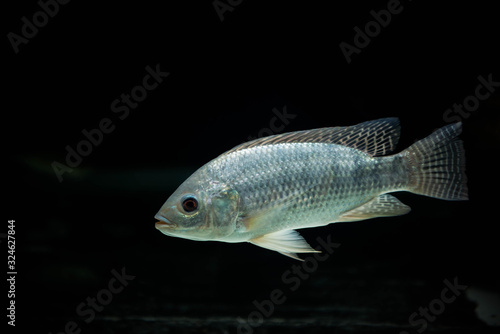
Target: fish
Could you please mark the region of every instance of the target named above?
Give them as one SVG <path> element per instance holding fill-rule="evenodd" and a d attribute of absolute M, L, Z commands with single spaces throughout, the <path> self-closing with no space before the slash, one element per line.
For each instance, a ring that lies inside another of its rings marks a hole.
<path fill-rule="evenodd" d="M 354 222 L 379 217 L 389 217 L 407 214 L 411 209 L 389 193 L 403 191 L 445 200 L 468 200 L 467 178 L 465 172 L 465 156 L 463 142 L 458 137 L 462 131 L 462 123 L 458 122 L 442 127 L 398 153 L 393 153 L 400 138 L 400 122 L 396 117 L 368 121 L 352 126 L 329 127 L 278 134 L 257 139 L 238 145 L 205 164 L 184 181 L 166 201 L 155 216 L 157 220 L 155 227 L 165 235 L 199 241 L 217 241 L 231 243 L 248 242 L 299 260 L 298 254 L 318 252 L 295 230 L 325 226 L 332 223 Z"/>

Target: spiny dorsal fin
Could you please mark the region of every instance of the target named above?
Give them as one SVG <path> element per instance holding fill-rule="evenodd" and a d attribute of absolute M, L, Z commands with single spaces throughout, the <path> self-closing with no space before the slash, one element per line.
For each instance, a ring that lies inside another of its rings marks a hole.
<path fill-rule="evenodd" d="M 318 143 L 337 144 L 355 148 L 367 153 L 372 156 L 380 156 L 385 155 L 393 151 L 399 139 L 400 131 L 399 120 L 396 118 L 385 118 L 376 120 L 364 122 L 353 126 L 341 127 L 331 127 L 300 131 L 287 133 L 265 137 L 241 144 L 226 152 L 228 154 L 233 152 L 258 146 L 288 143 Z"/>

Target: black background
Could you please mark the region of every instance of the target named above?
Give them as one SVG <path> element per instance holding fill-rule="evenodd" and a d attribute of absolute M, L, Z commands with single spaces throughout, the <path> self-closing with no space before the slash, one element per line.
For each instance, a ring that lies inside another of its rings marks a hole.
<path fill-rule="evenodd" d="M 271 125 L 274 108 L 296 115 L 283 131 L 352 124 L 383 117 L 399 117 L 403 129 L 398 151 L 446 124 L 445 111 L 474 93 L 480 76 L 499 82 L 498 18 L 492 6 L 466 3 L 401 2 L 402 9 L 348 64 L 339 46 L 342 41 L 353 45 L 354 29 L 374 20 L 369 11 L 386 9 L 388 1 L 340 2 L 244 1 L 219 17 L 211 1 L 89 3 L 74 1 L 60 6 L 59 12 L 15 53 L 7 33 L 21 34 L 23 15 L 30 20 L 41 7 L 34 1 L 24 1 L 5 9 L 3 128 L 6 172 L 4 178 L 5 217 L 1 233 L 7 233 L 7 219 L 16 219 L 16 332 L 28 327 L 39 332 L 62 332 L 67 321 L 75 321 L 83 333 L 237 333 L 238 317 L 245 319 L 255 309 L 251 301 L 266 299 L 275 287 L 285 291 L 287 299 L 255 332 L 270 333 L 417 332 L 408 322 L 408 316 L 439 296 L 446 278 L 476 288 L 499 292 L 497 213 L 500 96 L 497 90 L 463 121 L 470 201 L 448 202 L 405 193 L 395 195 L 413 209 L 404 217 L 384 218 L 300 231 L 314 248 L 317 236 L 329 236 L 342 246 L 292 293 L 280 276 L 298 262 L 252 245 L 192 241 L 168 237 L 155 230 L 153 216 L 175 188 L 199 166 Z M 488 332 L 492 331 L 474 315 L 475 304 L 462 295 L 428 327 L 441 332 Z M 67 145 L 74 148 L 85 138 L 81 131 L 95 129 L 103 118 L 111 119 L 115 128 L 59 183 L 51 165 L 54 161 L 65 163 Z M 89 323 L 75 312 L 76 306 L 108 286 L 112 270 L 124 269 L 135 278 Z M 171 74 L 122 120 L 111 110 L 110 103 L 143 82 L 147 66 L 157 67 Z M 5 263 L 7 256 L 6 242 L 2 241 Z"/>

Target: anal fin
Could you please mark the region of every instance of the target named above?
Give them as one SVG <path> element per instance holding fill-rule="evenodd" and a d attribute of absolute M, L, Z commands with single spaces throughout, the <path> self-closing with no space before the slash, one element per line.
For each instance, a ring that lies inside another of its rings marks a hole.
<path fill-rule="evenodd" d="M 298 257 L 296 253 L 319 253 L 320 251 L 314 250 L 296 230 L 283 230 L 282 231 L 274 232 L 249 240 L 249 242 L 258 246 L 271 250 L 276 251 L 282 254 L 298 260 L 303 260 Z"/>
<path fill-rule="evenodd" d="M 396 216 L 406 214 L 411 210 L 410 207 L 400 202 L 398 199 L 391 195 L 387 194 L 383 194 L 370 201 L 352 210 L 348 211 L 341 215 L 337 222 L 350 222 L 363 220 L 372 218 L 381 217 Z"/>

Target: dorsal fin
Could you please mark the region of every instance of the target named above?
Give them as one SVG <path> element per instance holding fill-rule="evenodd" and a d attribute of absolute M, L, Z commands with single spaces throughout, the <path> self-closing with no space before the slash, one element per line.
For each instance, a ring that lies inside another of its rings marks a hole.
<path fill-rule="evenodd" d="M 353 126 L 341 127 L 328 127 L 316 129 L 285 133 L 261 138 L 241 144 L 223 154 L 228 154 L 233 152 L 258 146 L 286 143 L 320 143 L 337 144 L 355 148 L 367 153 L 372 156 L 380 156 L 388 154 L 394 150 L 399 139 L 400 133 L 400 127 L 398 118 L 384 118 L 365 122 Z"/>

